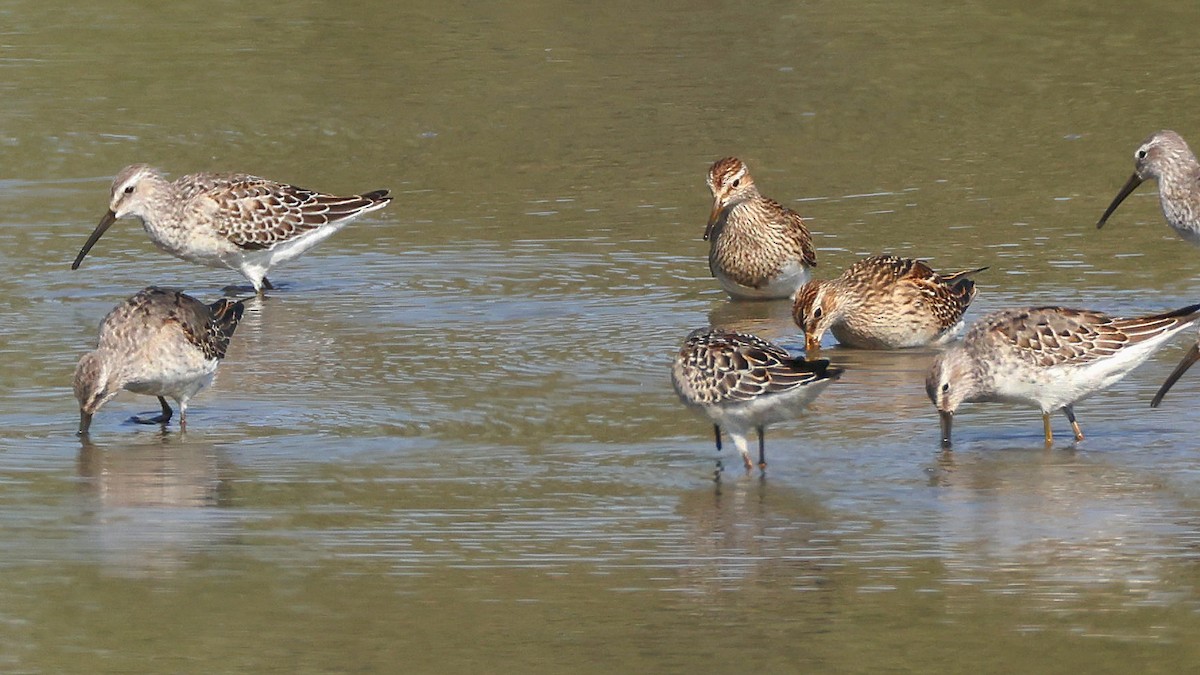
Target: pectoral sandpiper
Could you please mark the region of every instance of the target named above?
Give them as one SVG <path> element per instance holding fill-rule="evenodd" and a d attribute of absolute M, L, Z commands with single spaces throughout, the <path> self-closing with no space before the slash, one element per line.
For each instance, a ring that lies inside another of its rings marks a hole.
<path fill-rule="evenodd" d="M 806 351 L 818 350 L 825 330 L 830 330 L 841 344 L 864 349 L 894 349 L 935 345 L 952 339 L 963 325 L 962 316 L 976 294 L 975 283 L 968 277 L 987 268 L 962 271 L 942 276 L 921 261 L 888 255 L 868 257 L 856 262 L 835 279 L 810 281 L 798 291 L 793 308 L 793 319 L 805 331 Z"/>
<path fill-rule="evenodd" d="M 710 169 L 707 180 L 714 202 L 703 238 L 710 242 L 709 264 L 711 273 L 734 299 L 772 299 L 789 298 L 808 280 L 811 268 L 817 264 L 810 233 L 797 213 L 759 194 L 745 164 L 737 158 L 728 157 L 715 162 Z"/>

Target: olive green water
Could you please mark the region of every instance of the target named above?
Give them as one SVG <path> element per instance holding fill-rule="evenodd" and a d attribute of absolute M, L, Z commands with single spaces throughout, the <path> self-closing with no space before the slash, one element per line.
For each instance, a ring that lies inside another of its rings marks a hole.
<path fill-rule="evenodd" d="M 1200 10 L 1186 3 L 863 2 L 761 3 L 307 3 L 0 3 L 0 485 L 0 671 L 11 672 L 1183 672 L 1200 662 L 1200 421 L 1192 414 L 1200 377 L 1185 377 L 1157 411 L 1147 403 L 1190 339 L 1185 336 L 1117 386 L 1076 406 L 1088 440 L 1043 449 L 1038 412 L 997 405 L 964 408 L 953 453 L 938 452 L 937 421 L 921 385 L 931 355 L 826 350 L 847 372 L 802 419 L 770 430 L 768 478 L 739 475 L 729 449 L 717 484 L 710 427 L 678 405 L 667 379 L 668 359 L 689 330 L 714 321 L 799 345 L 785 304 L 729 304 L 708 276 L 701 234 L 710 205 L 703 174 L 714 159 L 736 153 L 748 162 L 762 190 L 810 219 L 824 276 L 878 250 L 928 258 L 944 269 L 989 265 L 970 316 L 1017 304 L 1064 303 L 1135 315 L 1200 300 L 1200 252 L 1172 236 L 1147 185 L 1098 233 L 1093 224 L 1129 173 L 1136 143 L 1161 127 L 1200 143 L 1195 55 Z M 70 374 L 108 308 L 151 282 L 214 300 L 237 275 L 188 265 L 155 250 L 136 222 L 118 222 L 74 273 L 68 265 L 105 209 L 112 174 L 138 160 L 169 171 L 243 170 L 335 193 L 390 187 L 397 199 L 270 276 L 283 289 L 251 304 L 215 386 L 192 403 L 187 435 L 125 423 L 155 401 L 123 394 L 98 414 L 89 443 L 80 443 Z"/>

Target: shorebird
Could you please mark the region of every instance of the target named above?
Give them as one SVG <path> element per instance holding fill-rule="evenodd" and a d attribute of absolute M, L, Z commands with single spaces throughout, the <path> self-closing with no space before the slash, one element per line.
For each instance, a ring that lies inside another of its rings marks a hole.
<path fill-rule="evenodd" d="M 703 238 L 710 243 L 709 264 L 711 273 L 734 299 L 772 299 L 789 298 L 808 280 L 811 268 L 817 264 L 810 234 L 797 213 L 759 194 L 745 164 L 737 158 L 728 157 L 713 163 L 706 181 L 715 200 Z"/>
<path fill-rule="evenodd" d="M 271 267 L 300 256 L 358 216 L 382 208 L 391 200 L 386 189 L 341 198 L 241 173 L 196 173 L 170 181 L 158 170 L 142 163 L 126 167 L 114 178 L 108 210 L 78 254 L 71 267 L 76 270 L 92 247 L 116 220 L 130 216 L 139 218 L 152 241 L 161 249 L 181 259 L 206 266 L 234 269 L 246 277 L 259 295 L 274 288 L 266 277 Z"/>
<path fill-rule="evenodd" d="M 962 316 L 976 294 L 975 283 L 968 277 L 987 268 L 962 271 L 942 276 L 921 261 L 888 255 L 867 257 L 856 262 L 835 279 L 810 281 L 797 292 L 793 308 L 793 319 L 805 332 L 806 352 L 820 349 L 820 341 L 826 330 L 830 330 L 841 344 L 864 349 L 896 349 L 941 344 L 952 339 L 963 326 Z"/>
<path fill-rule="evenodd" d="M 79 435 L 87 434 L 94 414 L 123 389 L 140 394 L 157 396 L 161 406 L 161 415 L 147 419 L 135 416 L 134 421 L 147 424 L 166 424 L 174 413 L 164 397 L 173 398 L 179 406 L 181 430 L 186 427 L 187 401 L 213 381 L 219 361 L 224 358 L 229 342 L 244 311 L 244 302 L 222 299 L 208 306 L 184 293 L 152 286 L 140 291 L 111 310 L 101 322 L 97 349 L 86 354 L 79 360 L 74 377 L 74 393 L 80 404 Z"/>
<path fill-rule="evenodd" d="M 682 402 L 709 418 L 714 424 L 717 451 L 721 450 L 721 429 L 725 430 L 740 453 L 747 470 L 753 467 L 749 450 L 749 433 L 758 430 L 759 468 L 765 469 L 765 427 L 769 424 L 793 418 L 831 382 L 841 375 L 842 369 L 830 366 L 827 359 L 813 360 L 791 356 L 784 348 L 752 335 L 716 329 L 699 329 L 691 333 L 674 359 L 672 371 L 672 383 Z"/>
<path fill-rule="evenodd" d="M 1158 184 L 1160 204 L 1167 223 L 1181 238 L 1195 245 L 1200 245 L 1200 164 L 1184 140 L 1175 131 L 1163 130 L 1150 135 L 1139 147 L 1135 153 L 1135 171 L 1118 193 L 1097 223 L 1097 229 L 1101 228 L 1125 198 L 1147 179 L 1155 179 Z"/>
<path fill-rule="evenodd" d="M 951 446 L 951 427 L 955 411 L 964 402 L 1002 402 L 1031 404 L 1041 409 L 1046 445 L 1053 443 L 1049 416 L 1061 409 L 1070 422 L 1076 441 L 1084 439 L 1073 410 L 1074 403 L 1117 382 L 1180 332 L 1200 319 L 1200 303 L 1162 314 L 1133 318 L 1114 318 L 1100 312 L 1058 307 L 1040 307 L 1004 310 L 987 315 L 972 325 L 962 340 L 937 356 L 926 379 L 926 392 L 940 414 L 943 447 Z"/>

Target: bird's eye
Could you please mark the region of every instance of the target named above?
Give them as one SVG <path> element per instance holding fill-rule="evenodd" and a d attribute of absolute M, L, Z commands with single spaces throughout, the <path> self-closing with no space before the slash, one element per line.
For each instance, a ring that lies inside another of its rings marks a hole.
<path fill-rule="evenodd" d="M 732 187 L 736 188 L 738 187 L 740 183 L 740 179 L 736 179 L 731 183 Z"/>
<path fill-rule="evenodd" d="M 1145 159 L 1147 155 L 1147 151 L 1144 149 L 1139 149 L 1137 153 L 1137 158 L 1140 159 Z"/>
<path fill-rule="evenodd" d="M 943 392 L 948 392 L 950 388 L 950 384 L 948 383 L 944 383 L 941 388 Z"/>
<path fill-rule="evenodd" d="M 822 308 L 818 307 L 813 310 L 813 318 L 818 320 L 822 317 L 823 313 Z"/>
<path fill-rule="evenodd" d="M 134 190 L 134 186 L 132 185 L 128 185 L 130 186 L 126 186 L 124 190 L 124 194 L 131 194 Z"/>

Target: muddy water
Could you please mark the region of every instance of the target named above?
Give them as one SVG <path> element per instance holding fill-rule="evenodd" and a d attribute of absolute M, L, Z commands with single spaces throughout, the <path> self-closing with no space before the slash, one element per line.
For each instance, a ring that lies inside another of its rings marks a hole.
<path fill-rule="evenodd" d="M 588 8 L 550 2 L 503 5 L 284 2 L 267 11 L 230 3 L 153 7 L 11 2 L 1 6 L 0 329 L 0 667 L 9 672 L 472 672 L 989 671 L 1176 672 L 1196 662 L 1200 573 L 1200 425 L 1190 413 L 1200 379 L 1185 377 L 1158 411 L 1147 402 L 1188 341 L 1166 350 L 1122 383 L 1076 407 L 1088 440 L 1044 450 L 1037 411 L 973 405 L 957 418 L 955 452 L 937 449 L 937 421 L 920 385 L 932 353 L 826 352 L 848 371 L 798 422 L 771 428 L 767 479 L 727 470 L 715 484 L 710 428 L 677 404 L 666 374 L 670 355 L 690 329 L 710 323 L 742 327 L 799 347 L 785 304 L 729 304 L 708 276 L 701 234 L 709 206 L 703 172 L 716 157 L 736 153 L 748 162 L 762 190 L 808 217 L 825 276 L 874 251 L 925 257 L 944 269 L 988 265 L 972 315 L 1015 304 L 1059 302 L 1129 314 L 1178 307 L 1200 298 L 1200 254 L 1164 228 L 1150 186 L 1142 187 L 1100 233 L 1093 224 L 1131 169 L 1134 146 L 1151 131 L 1167 126 L 1200 143 L 1187 114 L 1200 100 L 1189 64 L 1200 11 L 1183 5 L 1066 4 L 762 3 L 724 8 L 657 2 Z M 156 251 L 136 223 L 119 222 L 75 273 L 68 265 L 105 209 L 110 176 L 136 160 L 171 172 L 240 169 L 338 193 L 389 187 L 398 199 L 271 276 L 283 289 L 251 305 L 213 388 L 192 403 L 187 435 L 124 423 L 154 400 L 124 394 L 100 412 L 88 443 L 79 442 L 69 376 L 108 308 L 149 283 L 179 287 L 209 301 L 237 276 L 182 263 Z"/>

